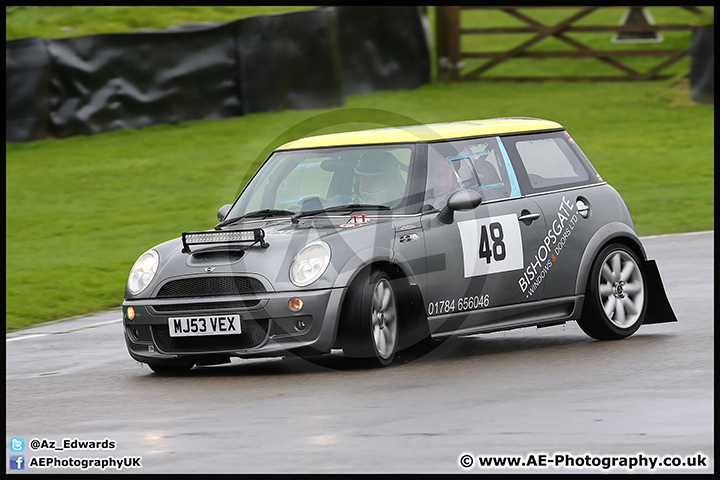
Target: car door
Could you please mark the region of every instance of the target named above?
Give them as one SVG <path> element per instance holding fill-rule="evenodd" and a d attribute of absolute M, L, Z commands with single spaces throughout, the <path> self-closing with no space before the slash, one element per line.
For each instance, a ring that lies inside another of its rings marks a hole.
<path fill-rule="evenodd" d="M 496 307 L 506 307 L 542 299 L 543 282 L 532 282 L 544 274 L 542 269 L 549 258 L 538 254 L 545 235 L 545 221 L 540 207 L 533 200 L 522 197 L 511 163 L 498 137 L 485 137 L 477 139 L 435 143 L 428 146 L 428 168 L 425 205 L 421 221 L 425 246 L 427 266 L 426 284 L 427 298 L 426 310 L 432 333 L 476 328 L 494 320 L 493 315 L 483 314 Z M 438 219 L 438 210 L 443 210 L 451 193 L 464 189 L 476 190 L 484 199 L 475 209 L 454 212 L 452 223 L 446 224 Z"/>
<path fill-rule="evenodd" d="M 608 201 L 604 191 L 605 186 L 592 166 L 570 136 L 564 131 L 537 134 L 529 134 L 503 138 L 503 142 L 512 161 L 523 195 L 529 195 L 540 207 L 547 223 L 547 231 L 544 243 L 548 248 L 552 264 L 543 281 L 543 298 L 548 299 L 574 296 L 579 265 L 586 246 L 594 234 L 608 219 L 591 211 L 591 206 Z"/>

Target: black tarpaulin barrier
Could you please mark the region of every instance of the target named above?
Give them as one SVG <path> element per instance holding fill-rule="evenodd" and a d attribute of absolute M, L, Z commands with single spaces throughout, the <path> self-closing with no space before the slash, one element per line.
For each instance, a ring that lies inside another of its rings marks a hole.
<path fill-rule="evenodd" d="M 714 23 L 709 25 L 695 26 L 692 30 L 690 74 L 690 96 L 693 101 L 703 104 L 714 104 Z"/>
<path fill-rule="evenodd" d="M 331 8 L 320 8 L 270 15 L 261 15 L 244 18 L 237 21 L 239 66 L 241 82 L 240 90 L 243 100 L 244 113 L 275 111 L 286 109 L 301 109 L 334 107 L 343 105 L 343 90 L 340 59 L 336 37 L 337 28 L 335 11 Z"/>
<path fill-rule="evenodd" d="M 228 117 L 243 114 L 236 88 L 236 50 L 234 40 L 234 25 L 229 25 L 198 31 L 163 33 L 138 33 L 93 35 L 52 40 L 48 42 L 48 50 L 53 63 L 50 85 L 50 128 L 53 136 L 58 137 L 80 134 L 91 134 L 123 128 L 135 128 L 164 123 L 174 123 L 191 120 Z"/>
<path fill-rule="evenodd" d="M 232 22 L 196 24 L 159 30 L 117 34 L 103 34 L 47 40 L 32 38 L 6 42 L 7 125 L 5 141 L 16 142 L 99 132 L 192 120 L 224 118 L 257 112 L 342 106 L 344 95 L 380 90 L 413 88 L 430 81 L 430 48 L 420 7 L 329 7 L 242 18 Z"/>
<path fill-rule="evenodd" d="M 345 95 L 367 93 L 378 90 L 412 89 L 429 82 L 431 77 L 430 42 L 421 7 L 415 6 L 365 7 L 353 6 L 336 6 L 338 14 L 338 35 L 342 64 L 342 82 Z"/>
<path fill-rule="evenodd" d="M 48 134 L 48 86 L 50 78 L 49 59 L 43 39 L 34 37 L 6 41 L 6 142 L 22 142 L 46 138 Z"/>

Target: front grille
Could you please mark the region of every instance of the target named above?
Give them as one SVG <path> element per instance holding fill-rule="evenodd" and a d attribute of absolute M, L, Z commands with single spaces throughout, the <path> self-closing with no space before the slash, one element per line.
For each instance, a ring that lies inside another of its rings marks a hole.
<path fill-rule="evenodd" d="M 170 337 L 168 325 L 152 325 L 152 331 L 153 339 L 158 349 L 164 353 L 186 353 L 190 352 L 205 353 L 252 348 L 261 344 L 267 335 L 269 320 L 247 320 L 242 322 L 242 333 L 238 335 L 222 335 L 187 337 Z"/>
<path fill-rule="evenodd" d="M 266 291 L 262 283 L 257 279 L 250 277 L 245 277 L 210 276 L 206 277 L 189 278 L 171 281 L 162 286 L 156 298 L 179 298 L 242 294 L 255 293 L 261 293 Z"/>
<path fill-rule="evenodd" d="M 254 307 L 260 303 L 260 300 L 249 300 L 245 301 L 227 302 L 203 303 L 181 304 L 169 304 L 151 306 L 155 311 L 160 312 L 201 311 L 209 311 L 221 309 L 242 309 Z"/>

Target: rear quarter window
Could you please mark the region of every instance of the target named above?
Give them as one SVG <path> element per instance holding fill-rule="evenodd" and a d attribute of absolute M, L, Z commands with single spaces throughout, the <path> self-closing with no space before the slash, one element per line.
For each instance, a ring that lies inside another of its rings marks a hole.
<path fill-rule="evenodd" d="M 546 134 L 525 135 L 519 136 L 502 138 L 515 165 L 521 185 L 529 193 L 552 190 L 599 182 L 597 175 L 582 154 L 575 151 L 580 149 L 574 143 L 573 139 L 564 132 L 555 132 Z"/>

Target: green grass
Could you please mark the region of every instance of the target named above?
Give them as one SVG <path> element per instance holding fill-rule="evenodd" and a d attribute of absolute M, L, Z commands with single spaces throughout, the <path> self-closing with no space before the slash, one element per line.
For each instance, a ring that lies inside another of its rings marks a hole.
<path fill-rule="evenodd" d="M 153 6 L 44 6 L 6 7 L 6 40 L 32 36 L 47 38 L 58 38 L 103 33 L 133 32 L 142 29 L 160 29 L 179 24 L 198 22 L 219 22 L 230 21 L 249 15 L 278 13 L 306 8 L 298 6 L 289 5 L 285 6 L 175 6 L 171 7 Z"/>
<path fill-rule="evenodd" d="M 714 107 L 689 101 L 687 80 L 676 82 L 593 83 L 581 82 L 429 84 L 415 90 L 382 92 L 348 97 L 344 108 L 254 114 L 241 117 L 183 123 L 18 144 L 6 144 L 6 330 L 11 330 L 50 320 L 102 310 L 120 305 L 130 266 L 147 248 L 187 231 L 209 228 L 216 223 L 216 209 L 233 199 L 257 164 L 273 147 L 300 136 L 361 128 L 509 116 L 528 116 L 551 119 L 563 123 L 600 172 L 623 195 L 641 235 L 714 229 Z"/>

